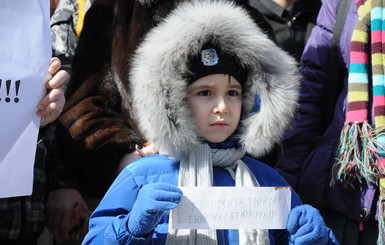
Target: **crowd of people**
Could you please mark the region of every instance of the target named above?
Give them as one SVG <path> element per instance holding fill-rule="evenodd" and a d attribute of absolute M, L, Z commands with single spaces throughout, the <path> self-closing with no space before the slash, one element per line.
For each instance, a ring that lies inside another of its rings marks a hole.
<path fill-rule="evenodd" d="M 385 0 L 156 0 L 51 0 L 51 29 L 53 58 L 49 70 L 53 76 L 47 83 L 49 94 L 37 114 L 43 117 L 34 172 L 44 172 L 44 181 L 35 175 L 35 180 L 45 187 L 34 189 L 31 196 L 0 199 L 0 209 L 22 214 L 21 219 L 11 227 L 8 218 L 0 218 L 0 244 L 15 244 L 79 244 L 335 244 L 358 245 L 385 244 L 385 192 L 383 156 L 385 88 L 382 41 L 382 11 L 385 6 Z M 291 207 L 286 229 L 280 230 L 251 229 L 241 230 L 173 230 L 169 225 L 169 211 L 178 206 L 183 194 L 179 186 L 289 186 L 293 187 Z M 34 206 L 24 205 L 30 201 L 42 205 L 45 210 L 32 218 Z"/>

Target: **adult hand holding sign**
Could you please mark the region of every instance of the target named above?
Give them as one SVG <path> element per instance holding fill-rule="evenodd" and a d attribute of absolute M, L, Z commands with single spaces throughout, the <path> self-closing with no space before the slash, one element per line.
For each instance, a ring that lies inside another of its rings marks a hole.
<path fill-rule="evenodd" d="M 39 131 L 39 125 L 46 125 L 56 119 L 62 110 L 65 100 L 61 86 L 67 80 L 68 74 L 59 70 L 61 66 L 60 60 L 51 57 L 49 25 L 49 3 L 45 0 L 25 1 L 2 0 L 0 4 L 0 21 L 5 24 L 0 26 L 2 47 L 0 51 L 0 112 L 2 116 L 0 123 L 0 181 L 0 201 L 1 211 L 0 228 L 2 232 L 0 236 L 0 244 L 36 244 L 37 240 L 44 228 L 44 205 L 46 181 L 45 174 L 45 164 L 46 148 L 43 143 L 44 131 Z"/>

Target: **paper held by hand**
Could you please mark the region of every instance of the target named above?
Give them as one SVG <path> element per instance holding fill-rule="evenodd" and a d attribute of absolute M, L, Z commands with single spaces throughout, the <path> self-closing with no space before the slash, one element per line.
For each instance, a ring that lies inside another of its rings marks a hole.
<path fill-rule="evenodd" d="M 291 206 L 291 187 L 181 187 L 183 192 L 183 196 L 181 201 L 177 208 L 171 210 L 171 225 L 173 229 L 285 229 Z"/>

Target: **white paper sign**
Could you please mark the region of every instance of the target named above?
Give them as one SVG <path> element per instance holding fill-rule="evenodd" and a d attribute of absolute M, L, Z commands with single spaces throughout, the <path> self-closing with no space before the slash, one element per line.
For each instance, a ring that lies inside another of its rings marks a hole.
<path fill-rule="evenodd" d="M 171 210 L 171 225 L 173 229 L 285 229 L 291 206 L 291 187 L 181 187 L 183 192 L 183 196 L 181 201 L 177 208 Z"/>
<path fill-rule="evenodd" d="M 40 119 L 36 114 L 38 102 L 42 99 L 45 93 L 44 83 L 47 78 L 48 68 L 51 56 L 51 41 L 49 25 L 49 7 L 50 1 L 46 0 L 0 0 L 0 113 L 0 198 L 32 194 L 33 170 Z"/>

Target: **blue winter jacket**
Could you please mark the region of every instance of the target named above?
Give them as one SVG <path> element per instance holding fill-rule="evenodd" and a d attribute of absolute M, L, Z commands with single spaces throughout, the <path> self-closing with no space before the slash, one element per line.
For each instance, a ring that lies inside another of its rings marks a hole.
<path fill-rule="evenodd" d="M 372 186 L 368 187 L 352 189 L 344 189 L 339 182 L 330 187 L 331 169 L 334 163 L 341 130 L 345 120 L 347 89 L 347 73 L 349 66 L 350 42 L 355 23 L 358 18 L 355 1 L 351 1 L 344 28 L 340 39 L 339 46 L 343 62 L 342 66 L 346 68 L 344 80 L 340 80 L 344 88 L 337 100 L 332 121 L 325 131 L 321 133 L 321 106 L 325 83 L 325 70 L 327 66 L 329 50 L 335 24 L 339 0 L 325 0 L 318 16 L 317 25 L 313 30 L 305 48 L 302 58 L 302 67 L 301 71 L 303 76 L 301 87 L 299 115 L 293 125 L 294 131 L 288 134 L 284 143 L 283 153 L 277 163 L 276 167 L 279 172 L 294 188 L 299 194 L 304 202 L 311 204 L 319 209 L 324 208 L 338 212 L 354 220 L 363 221 L 374 218 L 376 211 L 376 188 Z"/>
<path fill-rule="evenodd" d="M 127 166 L 120 174 L 114 182 L 97 208 L 93 213 L 90 220 L 89 231 L 82 244 L 165 244 L 168 228 L 168 220 L 169 212 L 165 213 L 162 219 L 151 236 L 145 237 L 135 237 L 129 233 L 126 225 L 139 190 L 144 185 L 156 182 L 164 182 L 177 185 L 178 181 L 179 166 L 179 162 L 161 155 L 153 155 L 138 160 Z M 277 172 L 267 165 L 248 157 L 243 157 L 242 159 L 253 173 L 261 186 L 288 186 L 288 184 Z M 235 182 L 226 170 L 222 168 L 214 168 L 214 186 L 235 186 Z M 238 230 L 217 230 L 218 244 L 225 245 L 229 245 L 238 244 Z M 271 244 L 288 244 L 288 232 L 285 230 L 269 230 Z M 296 192 L 292 191 L 292 208 L 302 203 Z"/>

